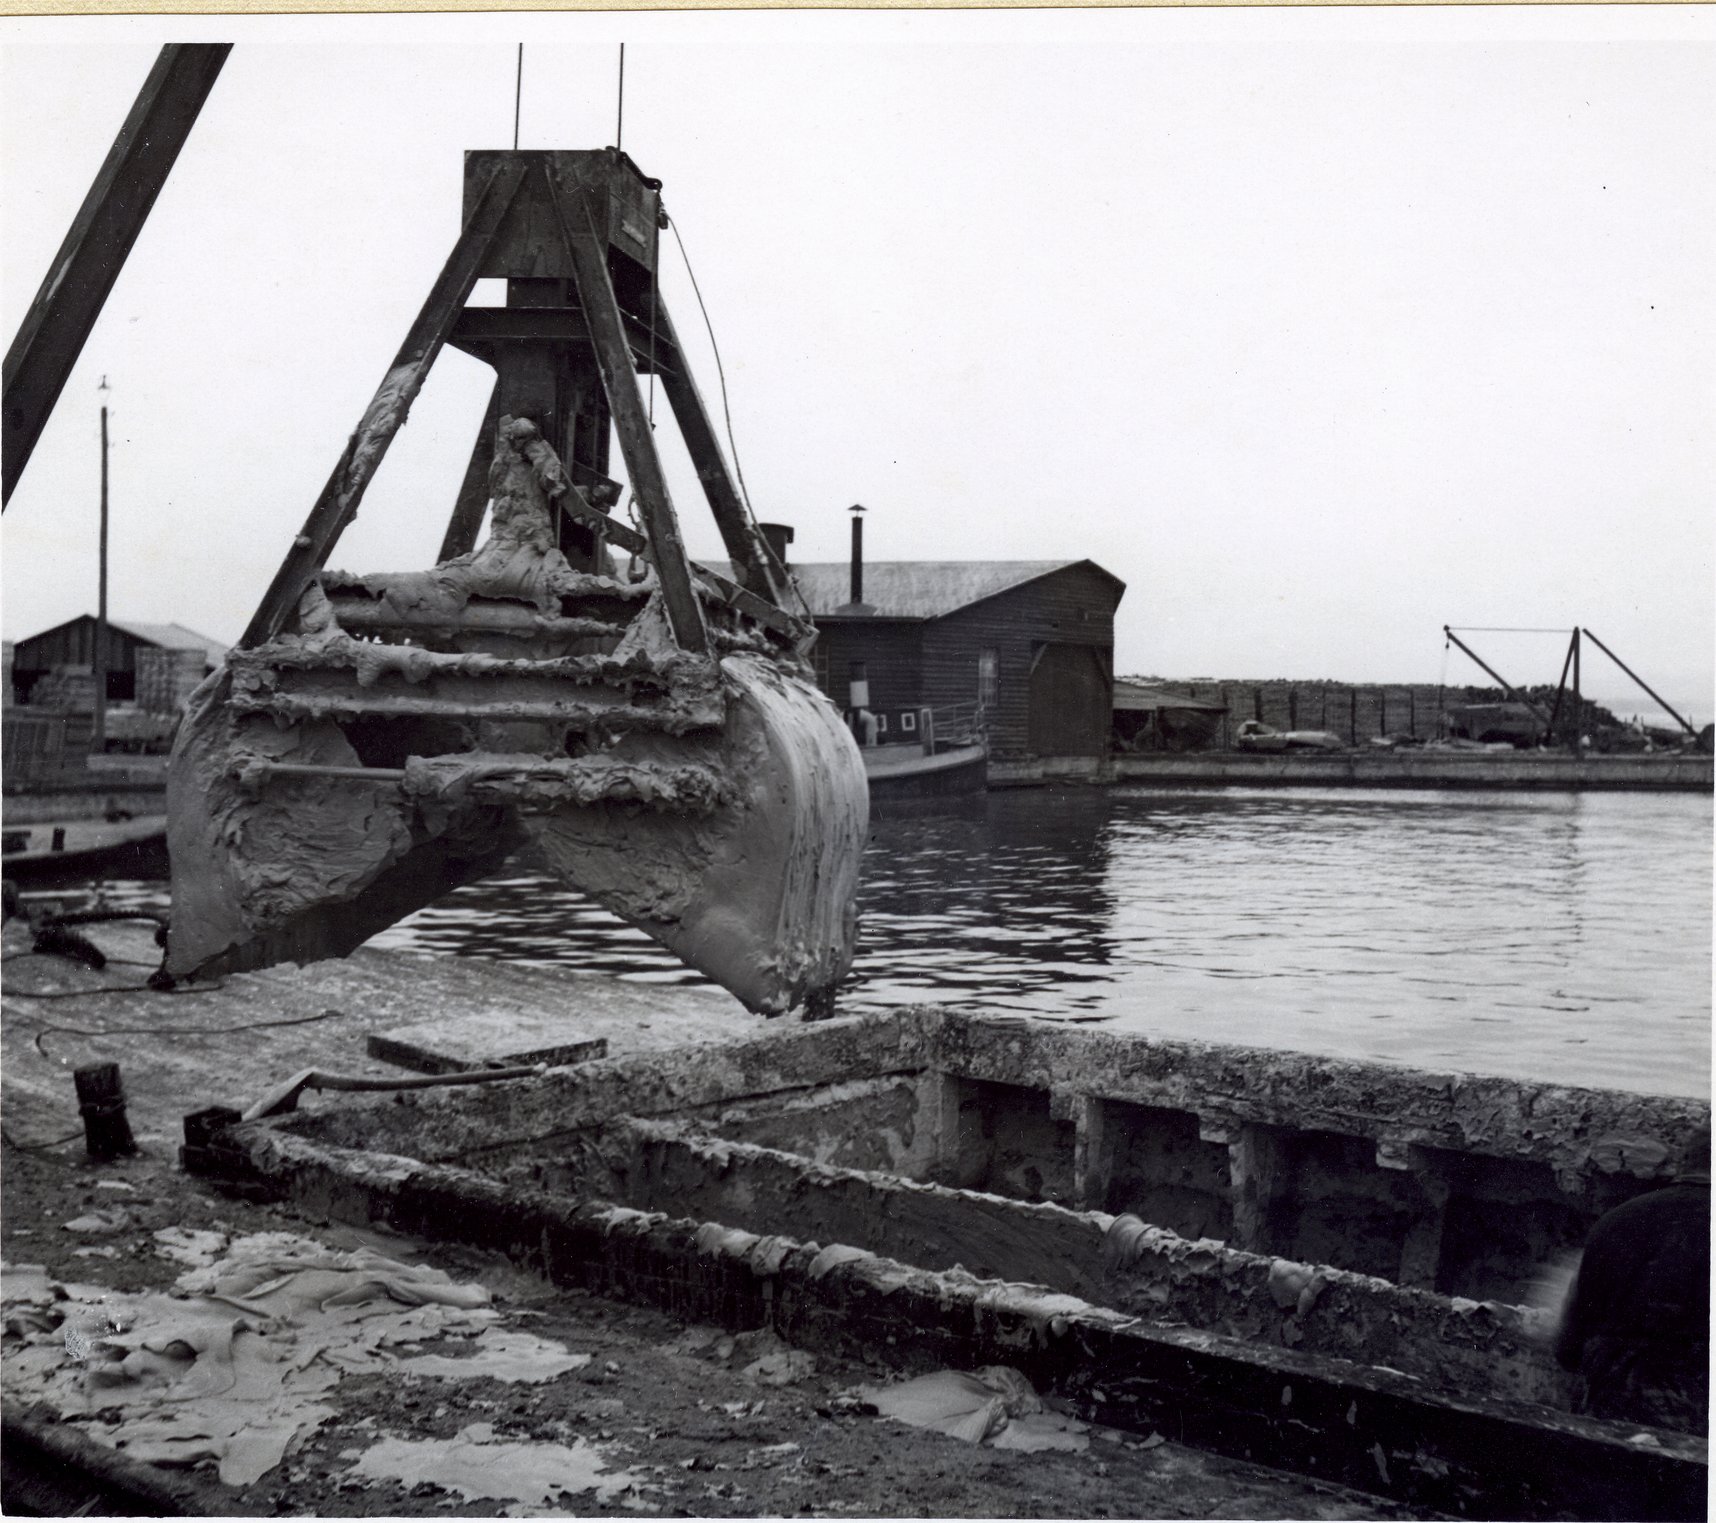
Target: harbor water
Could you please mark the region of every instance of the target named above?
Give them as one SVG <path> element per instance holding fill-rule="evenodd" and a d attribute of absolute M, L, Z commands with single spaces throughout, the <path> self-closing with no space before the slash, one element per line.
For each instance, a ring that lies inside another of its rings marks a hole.
<path fill-rule="evenodd" d="M 995 792 L 953 812 L 875 821 L 864 868 L 862 944 L 843 1010 L 933 1002 L 1045 1020 L 1105 1022 L 1122 1029 L 1573 1084 L 1705 1097 L 1710 1092 L 1712 801 L 1707 795 L 1492 793 L 1230 789 L 1198 793 L 1121 787 Z M 432 954 L 494 956 L 666 983 L 700 981 L 654 942 L 549 880 L 522 874 L 463 888 L 377 937 L 373 944 Z"/>

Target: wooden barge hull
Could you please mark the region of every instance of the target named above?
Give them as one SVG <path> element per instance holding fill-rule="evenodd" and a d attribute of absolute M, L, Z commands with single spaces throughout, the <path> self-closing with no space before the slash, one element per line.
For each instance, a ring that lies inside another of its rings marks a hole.
<path fill-rule="evenodd" d="M 1702 1439 L 1573 1415 L 1566 1378 L 1543 1348 L 1544 1316 L 1526 1308 L 1530 1282 L 1547 1257 L 1578 1244 L 1597 1214 L 1673 1172 L 1709 1110 L 1707 1102 L 1545 1086 L 916 1010 L 793 1029 L 760 1039 L 587 1064 L 526 1080 L 239 1125 L 231 1115 L 198 1118 L 185 1162 L 197 1172 L 258 1181 L 308 1212 L 497 1248 L 553 1279 L 740 1329 L 766 1325 L 810 1349 L 882 1351 L 902 1371 L 1008 1362 L 1089 1417 L 1353 1486 L 1411 1505 L 1471 1517 L 1704 1517 L 1707 1461 Z"/>

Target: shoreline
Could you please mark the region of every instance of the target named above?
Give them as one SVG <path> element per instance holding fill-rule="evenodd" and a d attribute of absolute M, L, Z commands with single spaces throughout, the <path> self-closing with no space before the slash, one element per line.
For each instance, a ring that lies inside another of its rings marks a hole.
<path fill-rule="evenodd" d="M 990 762 L 989 786 L 992 790 L 1069 783 L 1108 784 L 1141 782 L 1161 786 L 1196 788 L 1247 786 L 1477 790 L 1612 791 L 1711 793 L 1716 782 L 1716 758 L 1698 755 L 1586 756 L 1412 751 L 1286 754 L 1191 753 Z"/>

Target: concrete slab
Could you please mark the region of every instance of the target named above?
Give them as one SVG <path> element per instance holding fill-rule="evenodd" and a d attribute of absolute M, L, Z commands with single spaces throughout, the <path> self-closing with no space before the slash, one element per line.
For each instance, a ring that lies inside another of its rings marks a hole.
<path fill-rule="evenodd" d="M 366 1045 L 369 1056 L 418 1073 L 443 1074 L 487 1067 L 508 1067 L 538 1063 L 556 1067 L 606 1057 L 610 1046 L 607 1037 L 569 1036 L 567 1020 L 538 1011 L 476 1009 L 460 1013 L 450 1021 L 428 1022 L 368 1035 Z"/>
<path fill-rule="evenodd" d="M 116 922 L 80 928 L 113 960 L 103 971 L 31 953 L 29 928 L 14 919 L 4 927 L 5 987 L 0 996 L 0 1064 L 9 1134 L 27 1140 L 57 1137 L 80 1127 L 71 1071 L 85 1063 L 116 1061 L 122 1069 L 133 1131 L 141 1143 L 177 1150 L 182 1115 L 215 1104 L 242 1109 L 300 1068 L 397 1078 L 398 1072 L 367 1053 L 368 1036 L 420 1025 L 455 1033 L 473 1011 L 500 1028 L 511 1022 L 557 1033 L 560 1044 L 606 1039 L 611 1056 L 620 1056 L 762 1033 L 771 1023 L 748 1012 L 726 992 L 703 987 L 637 983 L 571 970 L 528 968 L 490 960 L 362 949 L 347 959 L 298 966 L 289 964 L 161 994 L 142 985 L 161 957 L 149 923 Z"/>

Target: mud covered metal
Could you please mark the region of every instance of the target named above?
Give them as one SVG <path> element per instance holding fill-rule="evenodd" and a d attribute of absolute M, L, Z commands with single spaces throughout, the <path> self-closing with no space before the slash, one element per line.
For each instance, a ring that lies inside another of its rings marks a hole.
<path fill-rule="evenodd" d="M 238 648 L 192 698 L 170 763 L 168 797 L 174 904 L 167 969 L 176 978 L 338 956 L 452 888 L 488 874 L 522 849 L 762 1012 L 827 1002 L 853 957 L 858 867 L 868 824 L 863 762 L 838 713 L 812 682 L 804 654 L 815 632 L 782 606 L 791 587 L 733 486 L 654 289 L 653 242 L 635 235 L 660 215 L 655 186 L 614 153 L 473 155 L 465 234 Z M 442 342 L 452 340 L 496 365 L 497 385 L 438 565 L 427 571 L 354 576 L 322 569 Z M 735 581 L 687 560 L 636 382 L 639 363 L 660 369 L 727 546 Z M 621 489 L 606 477 L 608 434 L 618 435 L 641 522 L 632 527 L 609 516 Z M 508 278 L 507 309 L 460 308 L 481 275 Z M 516 276 L 520 239 L 534 240 L 536 276 Z M 647 351 L 626 311 L 650 312 Z M 486 514 L 490 535 L 470 548 Z"/>

